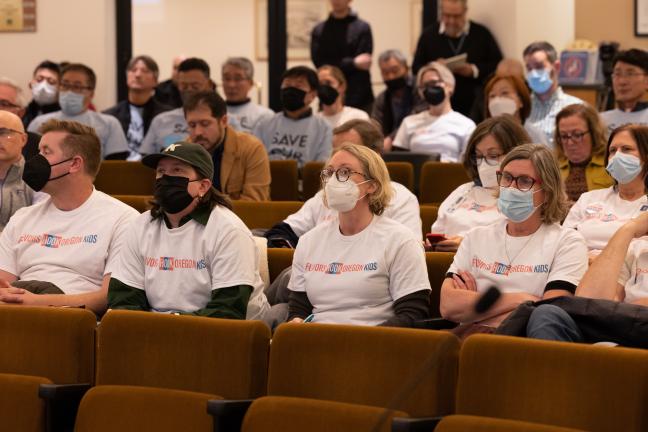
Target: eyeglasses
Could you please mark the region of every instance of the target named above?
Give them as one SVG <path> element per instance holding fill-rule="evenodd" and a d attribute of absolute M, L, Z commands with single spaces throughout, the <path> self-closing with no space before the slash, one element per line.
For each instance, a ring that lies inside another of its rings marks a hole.
<path fill-rule="evenodd" d="M 626 72 L 618 71 L 613 71 L 611 75 L 613 79 L 624 78 L 633 78 L 646 75 L 645 73 L 639 72 L 634 72 L 630 71 Z"/>
<path fill-rule="evenodd" d="M 60 85 L 60 90 L 63 91 L 70 91 L 70 90 L 76 93 L 81 93 L 87 90 L 92 90 L 92 87 L 88 86 L 84 86 L 79 84 L 73 84 L 62 82 Z"/>
<path fill-rule="evenodd" d="M 0 100 L 0 109 L 17 109 L 21 108 L 20 106 L 3 99 L 4 100 Z"/>
<path fill-rule="evenodd" d="M 16 134 L 20 135 L 24 135 L 24 132 L 23 132 L 16 130 L 10 128 L 0 127 L 0 138 L 11 138 L 11 137 L 16 135 Z"/>
<path fill-rule="evenodd" d="M 476 154 L 472 156 L 472 160 L 475 164 L 477 166 L 481 165 L 481 164 L 484 160 L 488 165 L 492 166 L 496 166 L 500 163 L 500 159 L 502 156 L 502 154 L 496 155 L 485 155 L 487 156 L 480 155 L 476 155 Z"/>
<path fill-rule="evenodd" d="M 542 182 L 541 180 L 537 180 L 529 176 L 523 175 L 516 177 L 505 171 L 505 172 L 498 171 L 496 174 L 499 187 L 511 187 L 512 184 L 515 183 L 515 187 L 519 190 L 524 192 L 531 190 L 536 183 L 540 185 Z"/>
<path fill-rule="evenodd" d="M 331 168 L 327 168 L 321 171 L 320 175 L 322 182 L 326 182 L 335 174 L 337 180 L 341 182 L 345 182 L 349 179 L 352 174 L 357 174 L 362 176 L 366 179 L 370 179 L 366 175 L 360 172 L 357 172 L 345 167 L 342 167 L 336 170 Z"/>
<path fill-rule="evenodd" d="M 590 132 L 588 131 L 583 131 L 585 132 L 577 131 L 573 131 L 575 132 L 567 133 L 561 133 L 560 132 L 559 137 L 562 142 L 564 142 L 568 140 L 572 140 L 574 142 L 580 142 L 583 140 L 584 136 L 588 134 Z"/>

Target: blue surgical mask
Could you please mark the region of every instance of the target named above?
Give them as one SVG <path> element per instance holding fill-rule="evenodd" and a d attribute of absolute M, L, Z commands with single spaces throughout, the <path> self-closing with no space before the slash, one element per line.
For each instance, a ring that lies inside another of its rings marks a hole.
<path fill-rule="evenodd" d="M 617 152 L 612 159 L 610 159 L 606 168 L 610 174 L 618 183 L 623 184 L 629 183 L 637 177 L 641 173 L 642 167 L 640 159 L 633 155 Z"/>
<path fill-rule="evenodd" d="M 550 76 L 550 71 L 546 69 L 533 69 L 528 73 L 526 78 L 530 88 L 534 93 L 539 94 L 543 94 L 547 92 L 551 87 L 553 85 L 553 81 Z"/>
<path fill-rule="evenodd" d="M 59 103 L 64 114 L 71 117 L 81 114 L 85 110 L 84 103 L 84 95 L 80 94 L 70 91 L 62 91 L 59 95 Z"/>
<path fill-rule="evenodd" d="M 539 206 L 535 208 L 533 201 L 533 194 L 541 190 L 541 188 L 535 191 L 531 190 L 527 191 L 521 191 L 516 188 L 510 187 L 500 187 L 500 192 L 497 204 L 500 211 L 507 219 L 518 223 L 526 221 L 534 212 Z"/>

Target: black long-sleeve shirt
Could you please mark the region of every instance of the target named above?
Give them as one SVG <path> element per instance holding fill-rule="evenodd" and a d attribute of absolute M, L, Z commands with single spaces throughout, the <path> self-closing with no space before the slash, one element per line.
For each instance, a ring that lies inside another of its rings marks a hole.
<path fill-rule="evenodd" d="M 341 19 L 337 19 L 330 15 L 327 20 L 319 23 L 313 30 L 311 36 L 311 58 L 316 67 L 320 67 L 324 65 L 338 66 L 343 72 L 347 81 L 347 88 L 345 100 L 345 105 L 360 108 L 365 108 L 372 103 L 374 98 L 371 86 L 370 72 L 355 68 L 354 58 L 359 55 L 365 53 L 371 54 L 373 50 L 373 42 L 370 24 L 357 17 L 354 12 Z"/>
<path fill-rule="evenodd" d="M 435 24 L 426 28 L 421 35 L 419 39 L 412 67 L 415 75 L 423 65 L 440 58 L 447 58 L 467 52 L 467 62 L 473 64 L 478 68 L 479 74 L 477 78 L 455 75 L 456 83 L 455 90 L 451 100 L 453 109 L 467 116 L 470 115 L 473 102 L 477 94 L 483 91 L 484 80 L 495 71 L 497 64 L 502 60 L 502 54 L 496 41 L 488 29 L 480 24 L 470 21 L 469 31 L 461 44 L 462 37 L 454 38 L 439 33 L 440 24 Z"/>

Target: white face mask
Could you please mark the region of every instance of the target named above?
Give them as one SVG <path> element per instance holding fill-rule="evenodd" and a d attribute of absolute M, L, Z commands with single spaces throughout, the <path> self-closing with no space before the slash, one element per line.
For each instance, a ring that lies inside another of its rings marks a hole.
<path fill-rule="evenodd" d="M 496 172 L 500 169 L 500 164 L 493 166 L 486 163 L 484 159 L 477 167 L 478 172 L 481 183 L 484 188 L 494 188 L 498 186 Z"/>
<path fill-rule="evenodd" d="M 324 188 L 326 199 L 327 207 L 331 209 L 342 213 L 351 211 L 355 206 L 358 200 L 365 196 L 359 197 L 360 191 L 356 183 L 350 179 L 345 182 L 340 182 L 334 174 L 327 181 Z M 361 184 L 365 183 L 370 180 L 360 183 Z"/>
<path fill-rule="evenodd" d="M 57 87 L 50 84 L 44 80 L 32 85 L 31 89 L 33 98 L 37 104 L 42 105 L 49 105 L 54 103 L 57 101 L 58 95 Z"/>
<path fill-rule="evenodd" d="M 492 116 L 495 117 L 506 114 L 514 115 L 517 111 L 518 107 L 516 103 L 513 99 L 506 97 L 502 97 L 498 96 L 489 100 L 489 110 Z"/>

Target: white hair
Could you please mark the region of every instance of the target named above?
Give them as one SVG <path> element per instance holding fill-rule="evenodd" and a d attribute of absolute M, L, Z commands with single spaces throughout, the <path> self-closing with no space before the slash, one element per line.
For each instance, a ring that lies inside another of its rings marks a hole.
<path fill-rule="evenodd" d="M 23 108 L 27 105 L 27 102 L 23 92 L 22 88 L 16 84 L 16 82 L 9 78 L 5 77 L 0 77 L 0 85 L 4 85 L 13 88 L 16 92 L 17 96 L 15 104 Z"/>

